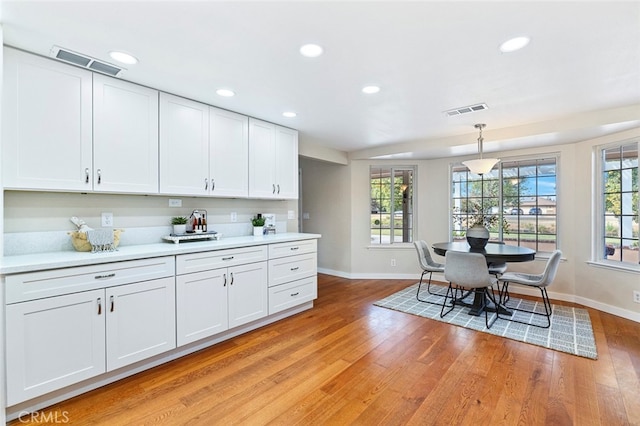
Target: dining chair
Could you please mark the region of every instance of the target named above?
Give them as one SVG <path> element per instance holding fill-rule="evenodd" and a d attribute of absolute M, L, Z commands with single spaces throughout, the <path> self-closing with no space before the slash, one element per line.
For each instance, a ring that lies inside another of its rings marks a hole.
<path fill-rule="evenodd" d="M 493 290 L 493 286 L 496 282 L 496 278 L 490 274 L 484 255 L 479 253 L 458 252 L 450 250 L 446 252 L 445 259 L 445 279 L 450 282 L 443 302 L 440 316 L 443 317 L 453 310 L 456 304 L 458 297 L 458 292 L 465 289 L 472 290 L 477 294 L 481 293 L 484 307 L 489 300 L 496 306 L 498 305 Z M 489 323 L 489 314 L 487 309 L 483 309 L 485 313 L 485 322 L 488 330 L 498 318 L 497 313 Z M 445 308 L 450 296 L 451 298 L 451 308 L 445 312 Z M 453 287 L 455 283 L 455 292 Z"/>
<path fill-rule="evenodd" d="M 507 265 L 506 261 L 501 263 L 489 263 L 488 265 L 489 269 L 489 273 L 493 275 L 498 278 L 507 271 Z M 488 244 L 494 244 L 503 245 L 506 243 L 503 241 L 488 241 Z M 509 293 L 507 292 L 505 296 L 507 298 L 504 300 L 509 300 Z M 496 280 L 496 286 L 500 292 L 499 284 Z"/>
<path fill-rule="evenodd" d="M 504 318 L 511 321 L 531 325 L 542 328 L 549 328 L 551 324 L 552 307 L 548 296 L 547 289 L 554 281 L 562 254 L 561 250 L 555 250 L 548 259 L 542 274 L 530 274 L 515 272 L 508 272 L 500 276 L 498 280 L 502 285 L 500 292 L 500 303 L 504 305 L 509 310 L 513 310 L 543 316 L 547 319 L 547 326 L 537 325 L 511 318 Z M 506 305 L 507 301 L 503 296 L 508 293 L 509 284 L 515 284 L 530 287 L 535 287 L 540 290 L 545 311 L 544 313 L 534 311 Z"/>
<path fill-rule="evenodd" d="M 413 241 L 416 249 L 420 266 L 422 268 L 422 272 L 417 290 L 416 297 L 418 301 L 436 304 L 440 303 L 433 302 L 420 298 L 420 292 L 423 279 L 425 274 L 429 273 L 429 278 L 427 288 L 428 293 L 432 295 L 443 296 L 441 295 L 430 291 L 431 280 L 433 272 L 443 273 L 445 265 L 434 261 L 427 244 L 424 240 Z"/>

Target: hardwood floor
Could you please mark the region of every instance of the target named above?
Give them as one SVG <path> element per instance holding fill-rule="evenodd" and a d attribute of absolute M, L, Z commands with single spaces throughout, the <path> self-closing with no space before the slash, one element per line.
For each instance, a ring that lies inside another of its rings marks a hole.
<path fill-rule="evenodd" d="M 595 361 L 374 306 L 374 302 L 415 282 L 404 280 L 348 280 L 319 274 L 319 297 L 313 309 L 207 349 L 48 408 L 37 419 L 67 418 L 70 425 L 141 425 L 148 424 L 185 425 L 247 424 L 302 425 L 452 425 L 640 425 L 640 324 L 590 309 L 599 358 Z M 24 418 L 13 425 L 26 424 Z"/>

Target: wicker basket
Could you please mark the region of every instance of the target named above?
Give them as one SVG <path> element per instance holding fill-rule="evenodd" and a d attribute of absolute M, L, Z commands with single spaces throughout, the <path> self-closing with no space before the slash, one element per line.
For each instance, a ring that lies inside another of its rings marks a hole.
<path fill-rule="evenodd" d="M 91 252 L 92 250 L 91 245 L 87 239 L 87 234 L 82 232 L 76 231 L 67 233 L 70 235 L 72 244 L 76 251 L 85 252 Z M 114 229 L 114 247 L 118 247 L 120 239 L 120 235 L 123 230 L 118 229 Z"/>

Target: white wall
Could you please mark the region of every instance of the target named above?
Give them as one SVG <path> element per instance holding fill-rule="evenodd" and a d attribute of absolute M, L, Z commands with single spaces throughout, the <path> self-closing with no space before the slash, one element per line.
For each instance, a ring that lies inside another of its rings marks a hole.
<path fill-rule="evenodd" d="M 305 188 L 304 198 L 317 198 L 324 201 L 308 205 L 311 217 L 331 216 L 337 211 L 350 213 L 350 219 L 343 218 L 323 222 L 321 232 L 318 228 L 312 231 L 322 233 L 323 239 L 331 239 L 331 246 L 323 249 L 347 253 L 351 260 L 350 266 L 340 262 L 334 252 L 330 257 L 319 254 L 319 270 L 328 272 L 338 271 L 337 275 L 353 278 L 418 278 L 420 270 L 413 247 L 373 248 L 369 246 L 369 166 L 378 164 L 397 165 L 417 165 L 416 187 L 417 199 L 415 223 L 418 239 L 424 239 L 429 243 L 449 240 L 449 164 L 464 158 L 411 161 L 375 160 L 353 160 L 341 169 L 319 162 L 313 165 L 315 175 L 324 177 L 315 185 Z M 534 154 L 559 153 L 558 176 L 558 246 L 564 253 L 556 281 L 550 291 L 555 298 L 573 301 L 625 317 L 640 321 L 640 305 L 632 301 L 632 290 L 640 290 L 640 274 L 591 265 L 592 217 L 592 154 L 593 146 L 640 137 L 640 127 L 616 135 L 565 145 L 549 146 L 541 148 L 501 152 L 495 155 L 503 158 Z M 547 259 L 542 258 L 532 262 L 509 265 L 510 269 L 528 272 L 539 272 Z M 330 197 L 340 184 L 349 188 L 349 197 Z M 344 221 L 350 222 L 350 232 L 345 232 Z M 396 260 L 396 267 L 391 267 L 391 258 Z"/>

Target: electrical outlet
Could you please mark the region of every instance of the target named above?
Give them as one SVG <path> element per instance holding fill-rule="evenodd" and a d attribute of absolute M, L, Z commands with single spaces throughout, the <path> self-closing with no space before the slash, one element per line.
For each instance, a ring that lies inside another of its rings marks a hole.
<path fill-rule="evenodd" d="M 634 290 L 633 293 L 633 299 L 635 303 L 640 303 L 640 291 Z"/>
<path fill-rule="evenodd" d="M 310 214 L 308 212 L 304 212 L 303 215 L 303 219 L 305 220 L 309 220 L 310 218 Z"/>
<path fill-rule="evenodd" d="M 104 227 L 113 227 L 113 213 L 109 212 L 103 212 L 101 216 L 101 226 Z"/>
<path fill-rule="evenodd" d="M 236 221 L 237 223 L 237 212 L 231 212 L 230 215 L 230 221 L 235 223 Z"/>
<path fill-rule="evenodd" d="M 394 267 L 396 266 L 396 259 L 391 259 L 391 266 Z"/>
<path fill-rule="evenodd" d="M 169 207 L 182 207 L 182 200 L 180 199 L 169 199 Z"/>

